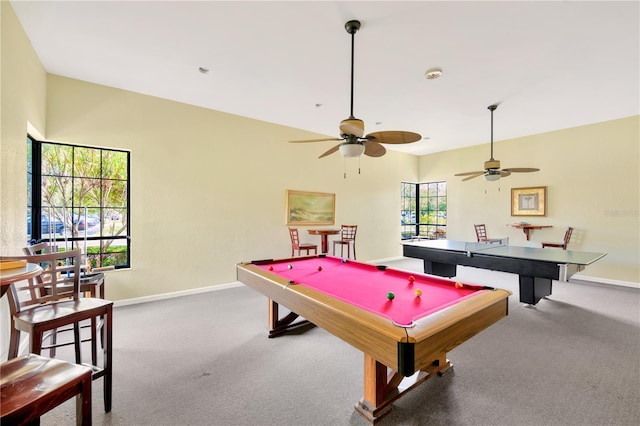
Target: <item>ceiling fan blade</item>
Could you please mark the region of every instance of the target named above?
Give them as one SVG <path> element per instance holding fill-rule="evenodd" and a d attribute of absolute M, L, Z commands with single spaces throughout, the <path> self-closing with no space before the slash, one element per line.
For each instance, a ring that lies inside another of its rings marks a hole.
<path fill-rule="evenodd" d="M 344 140 L 341 138 L 321 138 L 317 139 L 301 140 L 289 141 L 289 143 L 307 143 L 314 142 L 333 141 L 339 141 Z"/>
<path fill-rule="evenodd" d="M 462 181 L 466 181 L 480 176 L 484 175 L 485 172 L 484 171 L 482 172 L 478 172 L 475 174 L 467 177 L 462 180 Z"/>
<path fill-rule="evenodd" d="M 318 157 L 318 158 L 322 158 L 334 153 L 337 152 L 341 144 L 339 144 L 328 150 Z"/>
<path fill-rule="evenodd" d="M 507 170 L 502 170 L 498 173 L 500 173 L 500 177 L 506 177 L 510 175 L 511 175 L 511 171 Z"/>
<path fill-rule="evenodd" d="M 536 172 L 540 170 L 541 169 L 533 168 L 505 168 L 507 169 L 502 169 L 503 171 L 514 172 L 524 173 L 527 172 Z"/>
<path fill-rule="evenodd" d="M 402 131 L 381 131 L 368 134 L 365 138 L 370 141 L 374 141 L 379 143 L 394 144 L 401 144 L 412 143 L 421 140 L 421 135 L 412 132 Z"/>
<path fill-rule="evenodd" d="M 456 176 L 463 176 L 476 175 L 480 175 L 485 173 L 484 169 L 483 171 L 477 171 L 460 173 L 453 175 Z"/>
<path fill-rule="evenodd" d="M 365 149 L 364 154 L 371 157 L 379 157 L 383 156 L 386 152 L 386 148 L 380 144 L 376 142 L 370 141 L 366 141 L 365 144 Z"/>

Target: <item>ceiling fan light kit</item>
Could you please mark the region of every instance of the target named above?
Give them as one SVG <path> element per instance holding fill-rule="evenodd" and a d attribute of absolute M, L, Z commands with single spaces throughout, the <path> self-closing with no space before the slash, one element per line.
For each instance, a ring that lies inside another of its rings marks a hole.
<path fill-rule="evenodd" d="M 339 150 L 343 156 L 348 158 L 359 157 L 365 152 L 365 148 L 364 144 L 358 143 L 351 143 L 347 142 L 340 145 Z"/>
<path fill-rule="evenodd" d="M 497 108 L 497 104 L 488 106 L 488 108 L 491 112 L 491 152 L 490 159 L 484 162 L 484 170 L 480 171 L 467 172 L 455 174 L 455 176 L 467 176 L 462 180 L 465 181 L 484 175 L 486 181 L 497 181 L 502 177 L 506 177 L 510 175 L 514 172 L 524 173 L 527 172 L 535 172 L 540 170 L 536 168 L 516 168 L 500 169 L 501 166 L 500 161 L 493 158 L 493 113 Z"/>
<path fill-rule="evenodd" d="M 363 154 L 372 157 L 380 157 L 386 153 L 386 149 L 380 144 L 405 144 L 419 141 L 422 137 L 417 133 L 401 131 L 378 131 L 365 136 L 364 126 L 364 122 L 354 116 L 353 112 L 354 96 L 354 56 L 355 34 L 360 29 L 361 25 L 360 21 L 355 20 L 351 20 L 345 23 L 346 32 L 351 35 L 351 73 L 350 116 L 339 124 L 340 138 L 332 138 L 296 141 L 289 141 L 292 143 L 300 143 L 326 141 L 341 141 L 341 143 L 328 150 L 319 156 L 320 159 L 338 151 L 346 158 L 359 157 Z"/>

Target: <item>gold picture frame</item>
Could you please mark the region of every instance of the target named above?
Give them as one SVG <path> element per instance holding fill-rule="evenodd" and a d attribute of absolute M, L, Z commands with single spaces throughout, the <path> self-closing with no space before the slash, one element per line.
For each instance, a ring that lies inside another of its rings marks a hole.
<path fill-rule="evenodd" d="M 331 193 L 311 192 L 286 189 L 286 225 L 335 225 L 335 194 Z"/>
<path fill-rule="evenodd" d="M 546 216 L 546 198 L 547 186 L 535 187 L 513 188 L 511 190 L 511 216 Z"/>

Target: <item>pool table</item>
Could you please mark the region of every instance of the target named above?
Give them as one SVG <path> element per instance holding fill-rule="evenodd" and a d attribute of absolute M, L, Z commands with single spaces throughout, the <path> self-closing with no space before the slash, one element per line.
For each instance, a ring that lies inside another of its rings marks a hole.
<path fill-rule="evenodd" d="M 237 276 L 239 281 L 267 296 L 269 303 L 270 338 L 308 321 L 324 329 L 364 352 L 364 396 L 356 405 L 355 410 L 373 424 L 388 413 L 394 400 L 436 374 L 442 375 L 452 366 L 446 353 L 507 315 L 509 291 L 457 282 L 452 280 L 324 255 L 300 257 L 254 261 L 237 264 Z M 280 319 L 279 304 L 291 311 Z M 409 385 L 404 377 L 411 377 Z"/>

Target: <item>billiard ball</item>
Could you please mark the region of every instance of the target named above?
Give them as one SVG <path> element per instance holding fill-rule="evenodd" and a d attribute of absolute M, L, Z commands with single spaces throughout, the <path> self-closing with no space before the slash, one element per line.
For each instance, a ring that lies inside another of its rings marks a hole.
<path fill-rule="evenodd" d="M 463 286 L 464 285 L 460 282 L 456 282 L 455 285 L 456 288 L 462 288 Z"/>
<path fill-rule="evenodd" d="M 341 263 L 346 263 L 346 261 L 343 257 L 341 260 Z"/>
<path fill-rule="evenodd" d="M 392 300 L 396 297 L 395 296 L 393 292 L 389 292 L 387 295 L 387 299 L 391 301 Z"/>
<path fill-rule="evenodd" d="M 322 271 L 322 266 L 318 266 L 317 270 L 320 271 Z"/>
<path fill-rule="evenodd" d="M 416 297 L 420 297 L 422 294 L 422 290 L 420 289 L 416 289 L 415 288 L 414 293 Z"/>
<path fill-rule="evenodd" d="M 291 269 L 289 270 L 293 269 L 293 265 L 291 264 L 289 264 L 288 267 L 288 269 Z"/>
<path fill-rule="evenodd" d="M 415 281 L 415 277 L 413 276 L 409 276 L 408 279 L 409 282 L 412 283 Z"/>
<path fill-rule="evenodd" d="M 269 266 L 269 271 L 273 271 L 274 270 L 273 266 Z"/>

